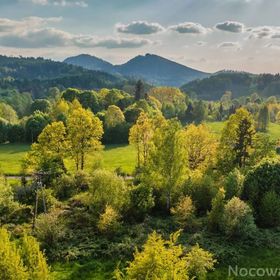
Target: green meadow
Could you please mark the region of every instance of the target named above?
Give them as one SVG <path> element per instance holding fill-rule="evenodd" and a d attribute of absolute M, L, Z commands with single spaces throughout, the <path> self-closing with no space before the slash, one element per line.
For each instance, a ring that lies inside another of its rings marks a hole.
<path fill-rule="evenodd" d="M 130 145 L 108 145 L 98 154 L 95 152 L 87 154 L 87 161 L 86 168 L 89 172 L 93 165 L 100 165 L 107 169 L 112 170 L 119 168 L 123 171 L 127 173 L 131 174 L 135 166 L 136 162 L 136 151 L 134 147 Z M 30 149 L 30 145 L 26 144 L 0 144 L 0 169 L 3 174 L 8 175 L 19 175 L 21 172 L 21 164 L 26 154 Z M 278 124 L 270 123 L 269 128 L 269 133 L 272 140 L 276 140 L 280 139 L 280 125 Z M 218 135 L 220 135 L 224 125 L 224 122 L 211 122 L 206 124 L 212 131 Z M 74 170 L 74 165 L 72 161 L 66 160 L 66 165 L 70 170 Z"/>
<path fill-rule="evenodd" d="M 88 154 L 86 159 L 87 161 L 86 168 L 89 172 L 93 165 L 100 165 L 107 169 L 112 170 L 119 168 L 123 171 L 127 173 L 132 173 L 135 166 L 136 160 L 136 151 L 134 147 L 129 145 L 107 145 L 99 154 L 95 152 Z M 21 169 L 22 161 L 27 153 L 30 149 L 30 145 L 26 144 L 0 144 L 0 169 L 3 174 L 8 175 L 18 175 L 21 173 Z M 66 165 L 70 170 L 74 170 L 74 165 L 71 160 L 67 160 Z"/>

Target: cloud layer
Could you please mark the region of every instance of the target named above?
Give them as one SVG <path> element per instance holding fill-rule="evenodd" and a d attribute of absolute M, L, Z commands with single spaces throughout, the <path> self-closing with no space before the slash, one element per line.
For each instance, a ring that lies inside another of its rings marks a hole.
<path fill-rule="evenodd" d="M 154 23 L 152 22 L 150 23 L 146 21 L 134 21 L 128 24 L 120 24 L 122 23 L 116 24 L 116 30 L 121 33 L 135 34 L 139 35 L 142 34 L 144 35 L 156 33 L 163 31 L 164 31 L 164 28 L 158 23 Z"/>
<path fill-rule="evenodd" d="M 47 24 L 60 22 L 62 18 L 51 18 L 29 17 L 21 20 L 22 21 L 17 21 L 4 18 L 0 18 L 0 46 L 10 47 L 17 48 L 15 47 L 24 48 L 45 48 L 56 47 L 75 46 L 83 48 L 97 47 L 112 48 L 135 48 L 154 43 L 150 40 L 136 37 L 129 38 L 111 37 L 105 37 L 103 38 L 91 35 L 77 35 L 52 27 L 46 27 Z"/>
<path fill-rule="evenodd" d="M 85 8 L 89 6 L 88 5 L 87 1 L 69 0 L 31 0 L 33 4 L 44 5 L 42 6 L 49 5 L 60 6 L 64 7 L 71 6 L 76 6 Z"/>
<path fill-rule="evenodd" d="M 219 48 L 240 48 L 240 43 L 238 42 L 223 42 L 219 44 L 218 47 Z"/>
<path fill-rule="evenodd" d="M 211 30 L 208 28 L 206 28 L 199 23 L 189 22 L 183 22 L 185 23 L 180 23 L 176 25 L 170 26 L 169 29 L 177 32 L 183 34 L 205 34 L 209 32 Z"/>
<path fill-rule="evenodd" d="M 245 27 L 246 26 L 242 23 L 234 21 L 226 21 L 224 22 L 218 23 L 214 26 L 218 29 L 224 31 L 236 33 L 242 33 L 244 31 Z"/>

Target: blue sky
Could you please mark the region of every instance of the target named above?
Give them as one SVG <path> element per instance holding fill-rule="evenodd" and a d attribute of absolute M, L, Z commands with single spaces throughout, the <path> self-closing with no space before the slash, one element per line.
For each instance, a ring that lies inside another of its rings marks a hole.
<path fill-rule="evenodd" d="M 0 0 L 0 53 L 9 55 L 42 56 L 58 60 L 62 60 L 68 56 L 84 53 L 95 55 L 114 63 L 122 63 L 139 54 L 153 53 L 163 56 L 194 68 L 212 72 L 224 69 L 242 70 L 258 73 L 265 72 L 280 73 L 280 21 L 279 16 L 280 0 Z"/>

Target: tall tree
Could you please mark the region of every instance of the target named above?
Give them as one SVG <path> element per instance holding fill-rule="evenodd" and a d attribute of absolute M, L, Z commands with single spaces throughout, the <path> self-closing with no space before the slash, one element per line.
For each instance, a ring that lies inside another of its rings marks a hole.
<path fill-rule="evenodd" d="M 265 105 L 260 109 L 257 122 L 257 129 L 262 132 L 266 132 L 268 128 L 270 119 L 268 106 L 266 105 Z"/>
<path fill-rule="evenodd" d="M 207 111 L 207 107 L 205 103 L 201 100 L 200 100 L 194 103 L 193 113 L 193 116 L 194 122 L 198 124 L 205 120 L 207 116 L 208 112 Z"/>
<path fill-rule="evenodd" d="M 107 110 L 105 114 L 105 124 L 107 128 L 109 128 L 116 127 L 116 126 L 125 122 L 125 118 L 123 113 L 119 107 L 115 105 L 110 105 Z"/>
<path fill-rule="evenodd" d="M 143 80 L 138 80 L 135 87 L 135 100 L 137 101 L 143 98 L 144 96 L 144 85 L 142 81 Z"/>
<path fill-rule="evenodd" d="M 25 162 L 28 166 L 32 166 L 35 170 L 40 171 L 47 171 L 53 173 L 60 173 L 65 171 L 63 160 L 66 156 L 66 154 L 68 147 L 68 143 L 66 140 L 66 128 L 62 122 L 53 122 L 45 127 L 41 134 L 39 135 L 37 143 L 33 143 L 31 147 L 31 151 L 29 152 Z M 56 165 L 57 169 L 55 167 Z"/>
<path fill-rule="evenodd" d="M 135 145 L 137 150 L 137 167 L 141 167 L 141 166 L 146 164 L 150 148 L 151 148 L 151 142 L 153 134 L 153 123 L 151 119 L 149 119 L 146 113 L 142 112 L 137 120 L 136 124 L 130 129 L 129 139 L 129 143 Z"/>
<path fill-rule="evenodd" d="M 68 117 L 67 122 L 68 138 L 70 146 L 70 152 L 72 157 L 75 161 L 77 170 L 84 169 L 85 161 L 85 157 L 88 152 L 92 150 L 98 149 L 101 145 L 100 141 L 103 134 L 103 130 L 102 123 L 90 110 L 83 109 L 79 102 L 75 99 L 74 101 Z"/>
<path fill-rule="evenodd" d="M 184 132 L 184 147 L 186 151 L 188 158 L 188 166 L 192 171 L 197 169 L 201 170 L 205 170 L 210 164 L 214 162 L 216 154 L 217 142 L 213 134 L 212 135 L 206 125 L 201 124 L 197 126 L 192 124 L 187 126 Z"/>
<path fill-rule="evenodd" d="M 166 207 L 169 212 L 172 203 L 172 199 L 181 187 L 187 173 L 187 157 L 183 148 L 183 140 L 181 127 L 177 120 L 172 119 L 163 122 L 160 126 L 155 129 L 153 140 L 153 147 L 150 152 L 148 162 L 145 168 L 143 179 L 149 186 L 153 185 L 156 188 L 160 190 L 166 203 Z"/>
<path fill-rule="evenodd" d="M 246 109 L 240 107 L 235 114 L 231 115 L 223 130 L 219 147 L 218 152 L 218 158 L 219 164 L 223 171 L 228 171 L 232 170 L 236 166 L 240 168 L 244 167 L 247 163 L 254 150 L 253 146 L 256 134 L 253 117 Z"/>

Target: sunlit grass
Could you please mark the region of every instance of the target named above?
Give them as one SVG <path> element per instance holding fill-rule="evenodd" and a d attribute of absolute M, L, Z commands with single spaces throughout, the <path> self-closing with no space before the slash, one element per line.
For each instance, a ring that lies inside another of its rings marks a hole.
<path fill-rule="evenodd" d="M 85 167 L 87 171 L 90 171 L 96 161 L 100 161 L 101 166 L 109 170 L 114 170 L 117 168 L 121 168 L 124 172 L 128 173 L 132 173 L 135 166 L 136 160 L 136 151 L 134 147 L 129 145 L 109 145 L 98 155 L 95 153 L 89 153 L 86 157 L 86 165 Z M 7 175 L 17 175 L 21 173 L 21 165 L 25 155 L 30 149 L 30 145 L 24 144 L 2 144 L 0 147 L 0 168 L 1 172 Z M 66 160 L 66 165 L 70 170 L 74 170 L 74 162 L 70 159 Z"/>

